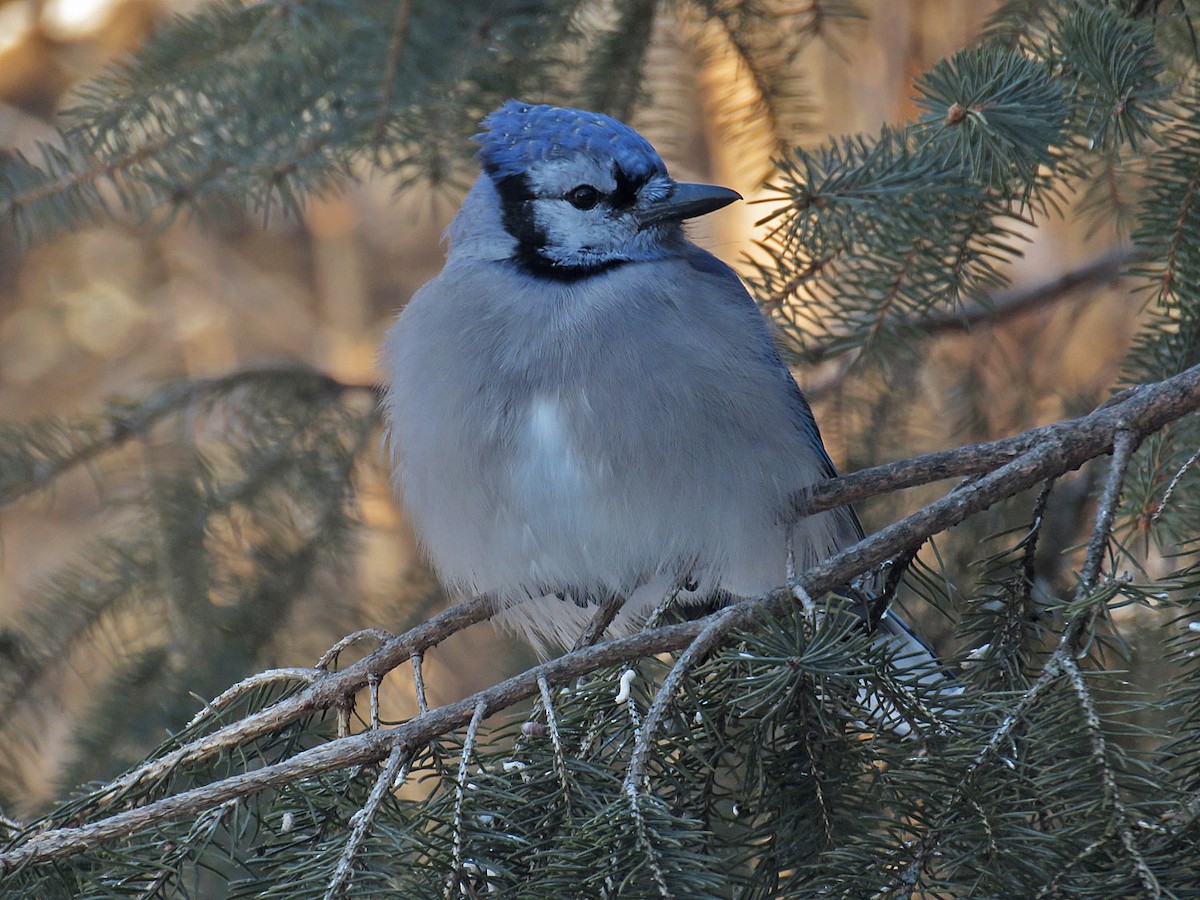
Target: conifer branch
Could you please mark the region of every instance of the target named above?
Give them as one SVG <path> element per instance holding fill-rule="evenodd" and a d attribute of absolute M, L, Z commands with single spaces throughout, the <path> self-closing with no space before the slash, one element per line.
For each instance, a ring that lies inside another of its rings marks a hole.
<path fill-rule="evenodd" d="M 1112 409 L 1123 408 L 1145 392 L 1154 390 L 1157 385 L 1143 385 L 1116 396 L 1087 416 L 1038 427 L 1008 438 L 973 444 L 873 467 L 817 483 L 797 493 L 793 501 L 794 520 L 891 491 L 915 487 L 954 477 L 979 475 L 1020 458 L 1040 445 L 1061 443 L 1079 436 L 1091 440 L 1114 433 Z M 1181 386 L 1190 379 L 1193 368 L 1182 374 L 1189 377 L 1180 383 L 1171 378 L 1162 384 L 1172 383 Z M 1163 426 L 1158 425 L 1148 430 L 1138 430 L 1139 435 L 1151 434 Z"/>
<path fill-rule="evenodd" d="M 572 806 L 571 791 L 566 758 L 556 715 L 554 711 L 551 690 L 548 682 L 544 676 L 539 677 L 537 681 L 541 703 L 546 715 L 546 722 L 554 754 L 555 765 L 563 792 L 563 797 L 569 813 Z"/>
<path fill-rule="evenodd" d="M 645 852 L 655 885 L 662 900 L 673 900 L 674 895 L 670 889 L 656 848 L 650 835 L 642 809 L 643 795 L 639 787 L 627 787 L 624 791 L 635 826 L 638 844 Z"/>
<path fill-rule="evenodd" d="M 413 651 L 428 649 L 468 626 L 489 619 L 495 609 L 489 598 L 479 597 L 455 605 L 421 624 L 390 640 L 376 652 L 348 667 L 261 711 L 187 743 L 154 759 L 111 782 L 98 799 L 98 808 L 103 809 L 140 785 L 153 784 L 179 767 L 199 763 L 236 746 L 249 742 L 278 730 L 315 710 L 327 709 L 367 684 L 372 673 L 385 673 L 409 659 Z M 353 637 L 361 636 L 367 632 L 357 632 Z"/>
<path fill-rule="evenodd" d="M 1157 276 L 1159 293 L 1164 298 L 1170 298 L 1175 292 L 1175 283 L 1179 275 L 1179 261 L 1181 250 L 1189 245 L 1192 239 L 1191 231 L 1188 227 L 1200 189 L 1200 169 L 1197 169 L 1184 189 L 1179 195 L 1179 208 L 1168 243 L 1164 261 L 1161 270 Z"/>
<path fill-rule="evenodd" d="M 815 764 L 816 757 L 812 744 L 813 734 L 811 730 L 805 728 L 802 734 L 808 761 L 808 775 L 812 780 L 814 795 L 820 814 L 822 829 L 822 835 L 825 841 L 831 844 L 834 838 L 834 828 L 832 823 L 830 806 L 823 783 L 823 776 Z"/>
<path fill-rule="evenodd" d="M 1080 288 L 1110 282 L 1120 277 L 1128 265 L 1138 259 L 1139 254 L 1132 246 L 1122 245 L 1099 255 L 1048 279 L 1026 287 L 1008 290 L 998 294 L 987 303 L 972 303 L 957 311 L 929 311 L 914 325 L 930 336 L 970 330 L 971 326 L 978 324 L 993 324 L 1059 301 Z"/>
<path fill-rule="evenodd" d="M 1036 896 L 1036 900 L 1044 897 L 1055 896 L 1061 896 L 1060 887 L 1063 878 L 1078 866 L 1092 856 L 1108 842 L 1111 836 L 1106 832 L 1090 842 L 1056 871 L 1053 878 L 1043 886 Z"/>
<path fill-rule="evenodd" d="M 1046 661 L 1038 677 L 1023 694 L 976 755 L 949 796 L 942 798 L 937 815 L 933 817 L 922 836 L 904 847 L 911 857 L 898 875 L 873 896 L 889 897 L 897 889 L 913 889 L 917 883 L 925 863 L 937 848 L 943 833 L 954 815 L 956 802 L 964 796 L 975 779 L 1049 687 L 1076 665 L 1074 659 L 1079 640 L 1094 616 L 1095 604 L 1090 604 L 1073 616 L 1066 626 L 1055 650 Z M 1076 593 L 1076 602 L 1083 600 L 1094 591 L 1104 553 L 1110 539 L 1113 520 L 1131 456 L 1142 435 L 1119 421 L 1112 438 L 1113 460 L 1099 506 Z M 1145 882 L 1143 872 L 1144 863 L 1130 834 L 1127 849 L 1141 865 L 1137 870 Z M 1145 873 L 1153 883 L 1153 876 L 1146 868 Z M 1098 732 L 1092 732 L 1093 742 Z"/>
<path fill-rule="evenodd" d="M 618 688 L 614 698 L 615 703 L 624 707 L 628 715 L 636 741 L 641 732 L 642 720 L 633 694 L 632 687 L 638 676 L 638 672 L 633 668 L 626 668 L 621 674 L 618 681 Z"/>
<path fill-rule="evenodd" d="M 822 258 L 810 260 L 786 280 L 784 284 L 765 297 L 759 299 L 759 304 L 768 310 L 781 309 L 787 300 L 794 296 L 799 289 L 819 275 L 837 256 L 832 254 Z M 822 352 L 819 347 L 815 347 L 810 351 L 805 352 L 806 361 L 816 362 L 828 354 Z"/>
<path fill-rule="evenodd" d="M 370 827 L 371 822 L 386 794 L 397 789 L 405 780 L 412 758 L 403 745 L 395 744 L 364 805 L 351 819 L 352 830 L 325 894 L 325 900 L 337 900 L 344 895 L 349 886 L 353 870 L 353 861 Z"/>
<path fill-rule="evenodd" d="M 1144 254 L 1131 245 L 1121 245 L 1098 255 L 1052 277 L 1028 286 L 998 292 L 986 301 L 974 301 L 955 309 L 929 309 L 913 316 L 897 327 L 931 337 L 970 331 L 973 326 L 997 324 L 1027 312 L 1059 302 L 1081 288 L 1112 281 L 1120 277 L 1130 264 L 1138 262 Z M 804 284 L 816 277 L 829 260 L 814 261 L 802 269 L 780 289 L 759 302 L 768 309 L 775 309 Z M 834 338 L 820 341 L 802 349 L 798 355 L 805 364 L 814 365 L 826 360 L 847 346 L 845 338 Z M 873 334 L 884 325 L 882 312 L 873 325 Z M 894 294 L 888 294 L 888 300 L 894 300 Z"/>
<path fill-rule="evenodd" d="M 1073 656 L 1066 656 L 1062 662 L 1063 670 L 1073 688 L 1083 713 L 1094 760 L 1100 770 L 1105 802 L 1112 810 L 1112 816 L 1105 836 L 1112 830 L 1116 830 L 1133 865 L 1137 876 L 1148 896 L 1157 898 L 1161 896 L 1161 888 L 1145 860 L 1130 827 L 1128 811 L 1122 799 L 1116 777 L 1108 758 L 1107 744 L 1103 731 L 1102 722 L 1078 664 Z"/>
<path fill-rule="evenodd" d="M 743 627 L 791 602 L 794 590 L 785 586 L 726 608 L 702 620 L 657 628 L 568 653 L 455 703 L 433 709 L 391 730 L 364 732 L 334 740 L 286 760 L 174 795 L 74 828 L 57 828 L 28 836 L 0 855 L 0 874 L 64 857 L 118 838 L 307 777 L 384 759 L 398 743 L 412 750 L 483 715 L 493 714 L 537 693 L 539 677 L 553 685 L 619 663 L 688 646 L 704 631 Z M 1200 408 L 1200 365 L 1164 381 L 1135 388 L 1087 416 L 1035 431 L 1041 435 L 1023 454 L 798 575 L 796 586 L 817 597 L 913 545 L 1000 501 L 1118 447 L 1118 462 L 1110 474 L 1107 509 L 1099 510 L 1096 533 L 1106 539 L 1126 462 L 1138 439 Z M 467 625 L 490 617 L 493 605 L 484 597 L 451 608 L 396 638 L 347 669 L 327 675 L 295 695 L 208 736 L 199 738 L 111 782 L 99 795 L 113 802 L 179 768 L 278 729 L 311 710 L 331 707 L 368 683 L 371 673 L 382 674 Z M 1077 616 L 1065 631 L 1042 673 L 980 752 L 968 773 L 978 769 L 1054 679 L 1062 676 L 1061 659 L 1073 647 L 1080 629 Z"/>
<path fill-rule="evenodd" d="M 392 35 L 389 45 L 379 92 L 379 99 L 372 141 L 376 148 L 380 146 L 386 134 L 395 80 L 401 55 L 408 36 L 411 18 L 411 0 L 396 0 L 397 6 L 392 28 Z"/>
<path fill-rule="evenodd" d="M 253 674 L 275 622 L 341 573 L 354 521 L 351 476 L 378 421 L 361 405 L 302 384 L 228 397 L 178 386 L 171 410 L 116 403 L 92 418 L 6 426 L 0 458 L 0 508 L 97 459 L 109 474 L 127 437 L 182 449 L 133 501 L 155 513 L 66 566 L 21 627 L 0 632 L 0 658 L 12 659 L 4 695 L 26 704 L 66 649 L 143 618 L 165 602 L 183 621 L 104 655 L 112 676 L 88 692 L 95 707 L 78 735 L 81 759 L 117 733 L 134 738 L 192 715 L 184 690 L 214 699 L 149 762 L 25 825 L 0 817 L 0 894 L 8 897 L 114 891 L 147 898 L 189 889 L 195 872 L 232 873 L 229 892 L 319 898 L 382 889 L 407 896 L 474 893 L 792 896 L 828 890 L 1006 894 L 1173 894 L 1191 884 L 1200 766 L 1196 655 L 1198 563 L 1191 559 L 1118 580 L 1114 567 L 1143 560 L 1112 534 L 1123 486 L 1133 534 L 1162 542 L 1164 560 L 1194 545 L 1200 429 L 1200 345 L 1197 40 L 1184 0 L 1007 2 L 982 40 L 934 67 L 916 82 L 917 121 L 804 149 L 783 146 L 802 114 L 794 55 L 852 3 L 617 0 L 596 13 L 586 4 L 517 3 L 509 12 L 392 0 L 374 4 L 249 3 L 207 8 L 158 31 L 130 61 L 81 92 L 61 141 L 0 166 L 0 228 L 38 237 L 101 218 L 162 222 L 184 213 L 292 212 L 370 159 L 408 184 L 453 181 L 474 122 L 504 96 L 570 102 L 627 117 L 642 99 L 663 98 L 656 39 L 672 17 L 702 38 L 701 54 L 731 51 L 741 91 L 705 98 L 721 124 L 779 150 L 779 202 L 755 269 L 762 306 L 792 332 L 796 358 L 830 362 L 814 375 L 835 386 L 853 367 L 904 359 L 900 382 L 865 410 L 864 440 L 914 433 L 939 413 L 976 415 L 998 371 L 970 371 L 935 413 L 911 390 L 938 338 L 1052 309 L 1075 288 L 1126 275 L 1143 282 L 1150 303 L 1123 367 L 1132 389 L 1081 418 L 824 482 L 795 496 L 797 518 L 881 493 L 958 477 L 943 497 L 766 593 L 690 623 L 660 627 L 667 597 L 636 635 L 605 641 L 622 599 L 601 604 L 572 652 L 450 704 L 430 707 L 424 664 L 440 641 L 495 612 L 482 597 L 398 635 L 376 628 L 339 640 L 315 666 Z M 898 583 L 956 620 L 955 637 L 979 645 L 953 706 L 964 711 L 920 746 L 846 715 L 856 688 L 877 689 L 922 718 L 923 683 L 910 695 L 866 635 L 826 620 L 824 598 L 891 562 L 883 601 Z M 1133 241 L 1032 288 L 1002 289 L 1032 225 L 1070 211 L 1133 232 Z M 1118 680 L 1092 659 L 1126 631 L 1161 643 L 1171 676 L 1132 700 L 1146 737 L 1106 714 L 1100 693 Z M 379 727 L 382 683 L 410 661 L 416 713 L 396 728 Z M 532 700 L 534 711 L 511 749 L 507 725 L 488 740 L 483 723 Z M 420 799 L 387 796 L 418 765 L 436 785 Z M 966 589 L 968 556 L 993 533 L 979 592 Z M 1107 612 L 1123 605 L 1181 613 L 1168 627 Z M 208 427 L 222 412 L 273 413 L 220 434 Z M 1050 494 L 1057 477 L 1111 452 L 1111 466 L 1093 464 Z M 944 538 L 938 533 L 1008 497 L 1010 502 Z M 1080 572 L 1069 590 L 1063 583 L 1081 533 Z M 203 628 L 234 624 L 212 653 Z M 72 763 L 66 783 L 96 774 Z M 336 713 L 340 738 L 323 735 Z"/>
<path fill-rule="evenodd" d="M 639 792 L 642 788 L 651 747 L 663 718 L 685 674 L 728 634 L 736 620 L 735 607 L 731 607 L 712 618 L 675 662 L 656 694 L 644 720 L 631 756 L 624 782 L 624 791 L 629 792 Z"/>
<path fill-rule="evenodd" d="M 1156 523 L 1169 505 L 1173 495 L 1181 479 L 1200 457 L 1200 446 L 1187 460 L 1182 463 L 1172 477 L 1164 491 L 1161 499 L 1155 508 L 1151 518 L 1151 524 Z"/>
<path fill-rule="evenodd" d="M 445 888 L 444 897 L 448 900 L 459 890 L 463 873 L 463 811 L 468 784 L 469 765 L 477 733 L 487 709 L 487 704 L 481 699 L 475 707 L 465 735 L 455 785 L 455 803 L 453 819 L 453 862 L 451 872 Z"/>
<path fill-rule="evenodd" d="M 45 487 L 68 472 L 93 461 L 104 453 L 117 449 L 132 439 L 145 437 L 155 426 L 170 416 L 182 412 L 207 399 L 230 393 L 241 387 L 291 381 L 304 382 L 332 395 L 358 390 L 376 390 L 371 387 L 340 382 L 325 374 L 302 367 L 245 370 L 221 377 L 180 382 L 170 385 L 137 404 L 116 406 L 95 425 L 84 425 L 82 438 L 65 452 L 46 459 L 26 471 L 14 466 L 14 470 L 0 477 L 0 507 Z"/>
<path fill-rule="evenodd" d="M 194 136 L 194 132 L 184 130 L 163 135 L 134 149 L 114 157 L 89 159 L 89 165 L 72 170 L 61 165 L 71 159 L 70 150 L 62 154 L 48 147 L 43 150 L 47 163 L 46 179 L 19 190 L 5 192 L 0 209 L 0 220 L 7 219 L 17 224 L 31 208 L 48 200 L 79 190 L 97 191 L 97 183 L 105 179 L 115 182 L 127 171 L 133 171 L 165 150 L 188 140 Z"/>

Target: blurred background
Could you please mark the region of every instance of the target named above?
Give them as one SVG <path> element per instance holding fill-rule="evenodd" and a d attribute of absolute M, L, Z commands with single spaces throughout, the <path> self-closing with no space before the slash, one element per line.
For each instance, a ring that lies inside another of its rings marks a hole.
<path fill-rule="evenodd" d="M 442 266 L 440 237 L 473 173 L 465 170 L 436 188 L 405 188 L 366 168 L 338 192 L 309 202 L 300 219 L 176 221 L 152 233 L 108 222 L 26 249 L 0 229 L 0 421 L 15 425 L 99 415 L 110 402 L 144 399 L 175 380 L 302 364 L 331 376 L 347 411 L 369 417 L 380 336 L 410 295 Z M 168 645 L 193 667 L 201 657 L 156 603 L 130 604 L 91 618 L 36 666 L 24 645 L 48 596 L 83 577 L 68 567 L 145 510 L 131 498 L 172 470 L 170 434 L 136 438 L 0 511 L 0 661 L 21 669 L 20 688 L 7 690 L 0 714 L 0 812 L 25 817 L 81 778 L 101 777 L 146 753 L 184 712 L 117 725 L 84 740 L 79 724 L 94 713 L 102 685 L 110 700 L 114 661 L 140 648 Z M 843 470 L 1015 432 L 1088 409 L 1113 385 L 1138 312 L 1136 300 L 1108 277 L 1091 277 L 1079 288 L 996 322 L 949 328 L 915 369 L 861 371 L 837 361 L 797 367 L 797 377 L 809 388 L 833 459 Z M 235 620 L 246 640 L 241 657 L 192 689 L 210 696 L 242 675 L 270 666 L 309 665 L 343 633 L 372 625 L 397 630 L 447 603 L 425 573 L 390 489 L 376 429 L 353 470 L 352 529 L 339 565 L 315 566 L 286 599 Z M 791 139 L 803 145 L 914 118 L 912 80 L 932 64 L 972 41 L 998 3 L 951 0 L 876 0 L 858 4 L 865 16 L 808 45 L 793 63 L 805 99 Z M 55 140 L 52 122 L 77 85 L 133 50 L 167 18 L 188 10 L 190 4 L 140 0 L 0 0 L 0 154 Z M 715 36 L 664 15 L 656 21 L 647 100 L 631 121 L 659 147 L 676 177 L 725 183 L 751 200 L 772 196 L 763 186 L 773 146 L 764 123 L 723 115 L 731 99 L 754 90 L 753 77 Z M 530 659 L 528 651 L 481 625 L 459 636 L 428 659 L 427 681 L 434 701 L 456 699 Z M 1013 292 L 1051 280 L 1119 246 L 1115 229 L 1090 232 L 1068 213 L 1029 232 L 1024 257 L 1012 267 Z M 768 208 L 748 202 L 704 219 L 695 232 L 698 241 L 734 265 L 755 252 L 756 222 Z M 862 513 L 869 531 L 936 493 L 932 488 L 867 504 Z M 884 400 L 890 390 L 918 399 L 923 414 L 892 422 Z M 413 700 L 391 684 L 382 700 L 385 720 L 411 714 Z M 971 524 L 975 537 L 1004 529 L 1003 511 Z M 126 671 L 122 704 L 136 706 L 137 676 Z M 949 631 L 934 613 L 916 609 L 935 638 Z M 1060 551 L 1076 540 L 1078 521 L 1063 523 Z M 229 420 L 215 416 L 186 428 L 222 430 Z M 891 429 L 888 440 L 862 442 L 867 429 Z M 223 538 L 230 547 L 249 539 L 235 529 Z"/>

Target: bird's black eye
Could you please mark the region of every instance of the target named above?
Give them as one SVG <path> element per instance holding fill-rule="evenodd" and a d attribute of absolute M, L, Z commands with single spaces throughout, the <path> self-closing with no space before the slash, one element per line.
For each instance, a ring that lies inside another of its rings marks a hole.
<path fill-rule="evenodd" d="M 595 207 L 598 203 L 600 199 L 600 192 L 594 187 L 586 184 L 575 187 L 565 195 L 565 199 L 576 208 L 582 210 L 589 210 Z"/>

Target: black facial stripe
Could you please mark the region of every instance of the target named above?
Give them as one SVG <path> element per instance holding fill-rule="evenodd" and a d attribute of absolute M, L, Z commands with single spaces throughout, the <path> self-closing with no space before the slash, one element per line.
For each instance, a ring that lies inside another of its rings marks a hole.
<path fill-rule="evenodd" d="M 626 259 L 612 259 L 584 265 L 568 265 L 556 264 L 542 256 L 536 249 L 528 248 L 524 245 L 519 245 L 510 261 L 524 271 L 539 278 L 564 283 L 572 283 L 604 273 L 627 263 Z"/>
<path fill-rule="evenodd" d="M 613 171 L 616 187 L 609 197 L 610 203 L 615 210 L 630 207 L 636 202 L 637 193 L 650 177 L 648 172 L 636 177 L 632 176 L 618 164 L 614 162 Z"/>
<path fill-rule="evenodd" d="M 538 226 L 531 206 L 534 196 L 527 178 L 524 174 L 515 174 L 493 180 L 500 198 L 502 219 L 505 228 L 517 241 L 521 248 L 540 248 L 546 245 L 546 236 Z"/>

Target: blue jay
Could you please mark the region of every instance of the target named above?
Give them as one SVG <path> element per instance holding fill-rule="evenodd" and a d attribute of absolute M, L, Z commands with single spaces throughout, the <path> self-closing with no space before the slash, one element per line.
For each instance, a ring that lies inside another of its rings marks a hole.
<path fill-rule="evenodd" d="M 494 598 L 500 622 L 523 633 L 544 653 L 549 643 L 570 646 L 598 603 L 617 594 L 628 599 L 613 628 L 628 629 L 680 584 L 686 600 L 756 595 L 785 582 L 790 544 L 797 571 L 859 540 L 864 534 L 852 508 L 827 511 L 788 525 L 789 498 L 806 485 L 836 475 L 807 402 L 777 352 L 764 319 L 733 270 L 688 240 L 682 223 L 742 199 L 725 187 L 675 182 L 651 144 L 629 127 L 601 113 L 509 101 L 482 122 L 480 175 L 448 230 L 449 250 L 444 270 L 414 294 L 385 339 L 386 402 L 398 484 L 417 536 L 451 591 Z M 900 653 L 933 661 L 929 649 L 897 618 L 887 613 L 878 626 Z"/>

